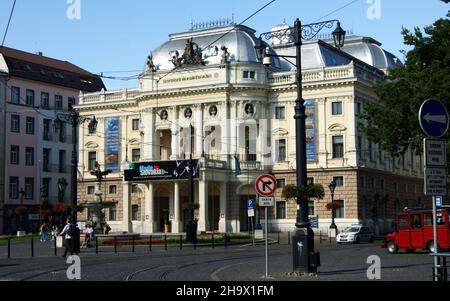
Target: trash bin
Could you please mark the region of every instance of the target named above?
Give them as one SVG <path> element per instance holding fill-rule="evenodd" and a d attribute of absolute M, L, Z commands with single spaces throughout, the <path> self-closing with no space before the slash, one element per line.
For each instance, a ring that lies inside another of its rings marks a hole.
<path fill-rule="evenodd" d="M 57 236 L 56 239 L 56 244 L 57 248 L 63 248 L 63 237 L 61 236 Z"/>

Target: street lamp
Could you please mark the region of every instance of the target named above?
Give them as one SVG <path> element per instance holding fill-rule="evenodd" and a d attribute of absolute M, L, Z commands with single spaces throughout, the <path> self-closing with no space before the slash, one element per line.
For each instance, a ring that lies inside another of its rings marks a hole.
<path fill-rule="evenodd" d="M 79 124 L 82 124 L 89 121 L 89 132 L 95 132 L 97 127 L 98 122 L 95 118 L 95 116 L 91 117 L 80 116 L 78 112 L 73 108 L 70 114 L 58 114 L 54 124 L 56 130 L 62 130 L 62 122 L 66 123 L 71 124 L 72 128 L 72 140 L 73 148 L 72 152 L 71 169 L 71 197 L 72 207 L 76 209 L 77 203 L 77 171 L 78 163 L 77 140 L 77 133 Z M 71 220 L 73 224 L 76 224 L 77 222 L 76 210 L 71 210 Z"/>
<path fill-rule="evenodd" d="M 336 186 L 336 184 L 333 180 L 329 185 L 329 187 L 331 195 L 332 203 L 331 201 L 332 215 L 332 222 L 330 226 L 330 229 L 334 229 L 335 232 L 337 229 L 337 227 L 335 223 L 335 213 L 334 198 L 334 194 Z"/>
<path fill-rule="evenodd" d="M 302 83 L 301 52 L 302 40 L 313 40 L 323 28 L 331 29 L 336 22 L 338 27 L 332 32 L 336 48 L 341 48 L 344 44 L 346 32 L 342 29 L 338 20 L 332 20 L 305 25 L 302 25 L 299 19 L 295 20 L 294 27 L 263 33 L 260 36 L 258 45 L 256 45 L 258 58 L 267 66 L 271 65 L 270 57 L 279 57 L 283 58 L 296 67 L 296 74 L 297 96 L 295 108 L 296 154 L 297 170 L 297 186 L 307 186 L 307 169 L 306 146 L 306 129 L 305 125 L 306 119 L 304 100 L 302 96 Z M 297 206 L 296 231 L 293 238 L 293 255 L 294 271 L 303 272 L 316 272 L 319 262 L 319 254 L 314 252 L 314 233 L 310 227 L 308 215 L 308 198 L 301 196 L 297 198 Z M 296 48 L 296 55 L 294 56 L 271 54 L 267 45 L 263 45 L 262 36 L 267 40 L 276 39 L 283 41 L 293 41 Z M 295 58 L 296 63 L 294 64 L 286 58 Z"/>

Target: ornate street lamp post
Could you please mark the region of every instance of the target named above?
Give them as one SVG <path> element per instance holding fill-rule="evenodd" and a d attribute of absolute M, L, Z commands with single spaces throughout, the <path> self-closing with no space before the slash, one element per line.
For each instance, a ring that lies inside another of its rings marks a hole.
<path fill-rule="evenodd" d="M 271 62 L 270 57 L 279 57 L 283 58 L 296 67 L 296 74 L 297 96 L 295 108 L 296 154 L 297 170 L 297 186 L 307 186 L 307 168 L 306 145 L 306 129 L 305 124 L 307 116 L 306 117 L 304 100 L 302 96 L 302 77 L 301 52 L 302 40 L 313 40 L 323 28 L 331 29 L 336 22 L 338 27 L 332 33 L 336 48 L 343 48 L 346 32 L 341 28 L 339 20 L 332 20 L 305 25 L 302 25 L 298 18 L 293 27 L 264 33 L 260 35 L 259 43 L 256 47 L 259 58 L 265 66 L 270 66 Z M 293 238 L 293 255 L 294 271 L 303 272 L 316 272 L 319 261 L 318 253 L 314 253 L 314 233 L 310 227 L 308 215 L 308 199 L 300 196 L 297 200 L 297 205 L 296 231 Z M 276 39 L 283 41 L 293 42 L 296 48 L 296 56 L 270 54 L 267 44 L 263 43 L 262 36 L 267 40 Z M 286 58 L 293 58 L 297 62 L 294 64 Z"/>
<path fill-rule="evenodd" d="M 336 184 L 333 180 L 329 185 L 329 188 L 331 195 L 332 220 L 330 227 L 330 229 L 334 229 L 335 232 L 337 229 L 337 225 L 336 227 L 335 221 L 336 213 L 334 203 L 334 194 L 336 186 Z M 336 232 L 335 233 L 336 235 Z"/>

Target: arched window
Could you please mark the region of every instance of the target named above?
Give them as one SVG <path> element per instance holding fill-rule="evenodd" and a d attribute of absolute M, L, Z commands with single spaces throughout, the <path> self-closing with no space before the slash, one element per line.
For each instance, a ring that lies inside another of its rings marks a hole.
<path fill-rule="evenodd" d="M 135 221 L 139 220 L 138 216 L 139 210 L 139 205 L 132 205 L 132 220 Z"/>

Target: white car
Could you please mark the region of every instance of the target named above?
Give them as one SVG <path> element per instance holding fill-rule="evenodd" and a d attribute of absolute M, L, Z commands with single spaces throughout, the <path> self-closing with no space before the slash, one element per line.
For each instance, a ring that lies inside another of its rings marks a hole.
<path fill-rule="evenodd" d="M 374 234 L 370 229 L 370 228 L 365 226 L 359 225 L 352 225 L 344 230 L 336 236 L 336 240 L 338 244 L 345 243 L 357 243 L 357 244 L 364 241 L 372 243 L 374 240 Z"/>

